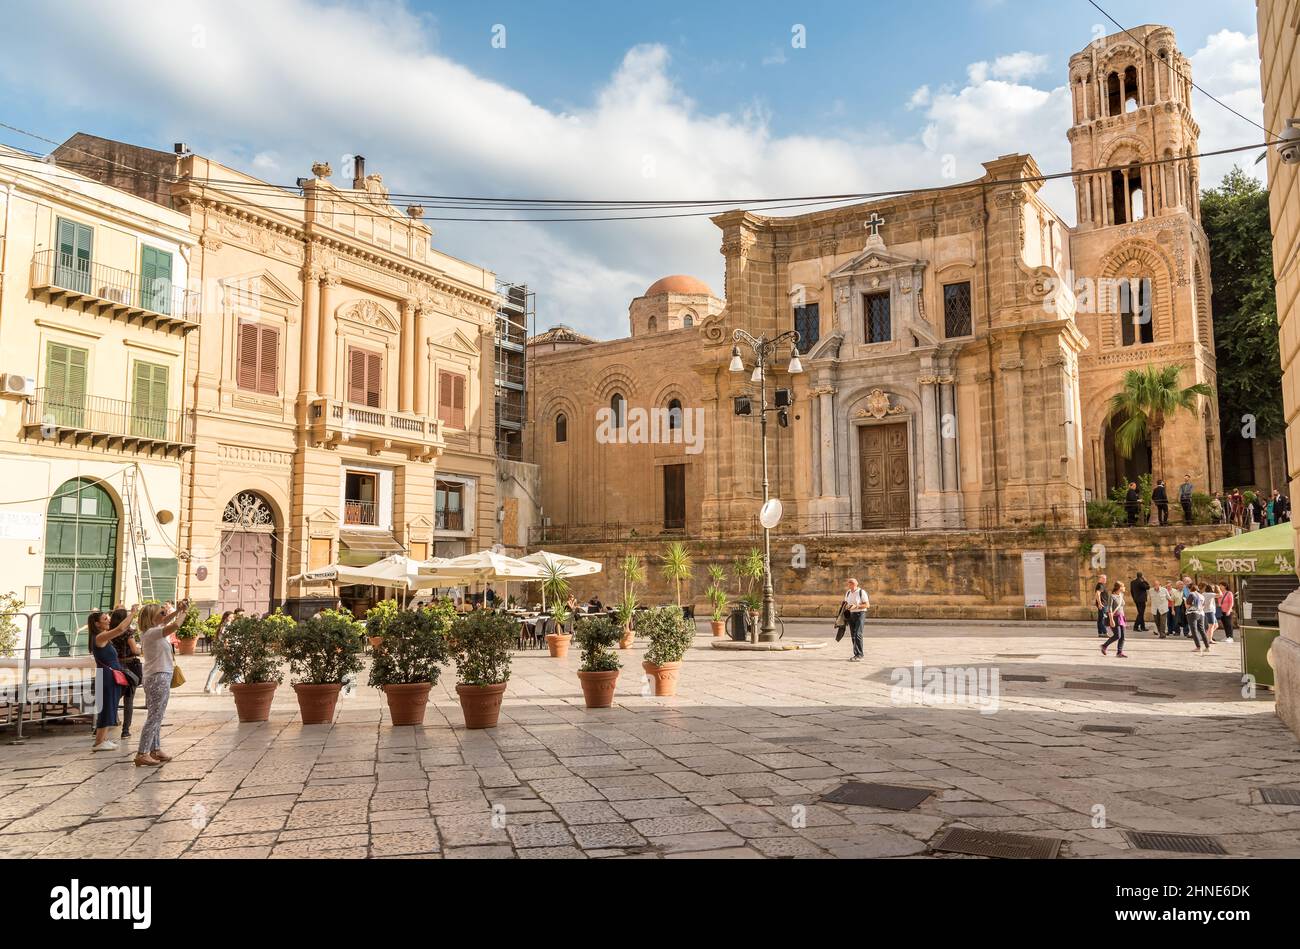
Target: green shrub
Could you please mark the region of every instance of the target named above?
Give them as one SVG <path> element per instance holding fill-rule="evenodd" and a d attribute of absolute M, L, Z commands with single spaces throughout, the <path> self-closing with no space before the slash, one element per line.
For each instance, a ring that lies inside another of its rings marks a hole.
<path fill-rule="evenodd" d="M 190 605 L 187 610 L 185 619 L 176 631 L 177 639 L 195 639 L 206 630 L 205 622 L 199 620 L 199 608 L 194 605 Z"/>
<path fill-rule="evenodd" d="M 728 597 L 725 590 L 726 574 L 724 568 L 720 565 L 711 565 L 708 569 L 709 577 L 711 582 L 706 591 L 706 595 L 711 607 L 712 620 L 719 623 L 725 619 Z"/>
<path fill-rule="evenodd" d="M 686 617 L 678 606 L 667 606 L 648 611 L 638 621 L 637 635 L 649 639 L 649 644 L 644 657 L 645 661 L 654 665 L 662 665 L 672 662 L 680 662 L 693 643 L 696 631 L 694 623 Z"/>
<path fill-rule="evenodd" d="M 383 641 L 374 651 L 369 678 L 369 685 L 379 688 L 389 685 L 437 682 L 443 666 L 447 665 L 450 657 L 449 636 L 455 612 L 448 604 L 442 603 L 415 611 L 397 612 L 384 626 Z M 371 628 L 367 615 L 367 632 Z"/>
<path fill-rule="evenodd" d="M 1192 499 L 1193 523 L 1199 525 L 1214 523 L 1211 508 L 1212 498 L 1210 494 L 1202 492 L 1193 492 Z"/>
<path fill-rule="evenodd" d="M 283 681 L 278 651 L 285 625 L 271 618 L 257 619 L 250 617 L 239 617 L 229 622 L 222 636 L 212 644 L 214 660 L 227 682 L 249 684 Z"/>
<path fill-rule="evenodd" d="M 480 686 L 507 682 L 510 676 L 511 650 L 518 638 L 518 624 L 514 619 L 502 614 L 478 610 L 457 617 L 451 626 L 451 641 L 459 683 Z"/>
<path fill-rule="evenodd" d="M 581 651 L 580 671 L 613 671 L 622 667 L 617 654 L 611 649 L 621 638 L 621 627 L 616 621 L 606 616 L 597 616 L 580 620 L 576 623 L 575 636 Z"/>
<path fill-rule="evenodd" d="M 363 665 L 361 656 L 363 624 L 330 610 L 300 624 L 283 638 L 283 652 L 295 681 L 307 684 L 326 684 L 341 683 L 348 675 L 358 673 Z"/>
<path fill-rule="evenodd" d="M 378 603 L 367 611 L 365 622 L 366 634 L 371 637 L 378 637 L 383 636 L 388 625 L 401 611 L 399 604 L 395 600 L 389 599 Z"/>
<path fill-rule="evenodd" d="M 1126 524 L 1126 516 L 1122 504 L 1109 500 L 1100 501 L 1094 500 L 1087 502 L 1086 511 L 1087 528 L 1112 528 Z"/>
<path fill-rule="evenodd" d="M 0 657 L 12 657 L 17 647 L 21 627 L 12 619 L 25 605 L 14 592 L 4 594 L 0 594 Z"/>

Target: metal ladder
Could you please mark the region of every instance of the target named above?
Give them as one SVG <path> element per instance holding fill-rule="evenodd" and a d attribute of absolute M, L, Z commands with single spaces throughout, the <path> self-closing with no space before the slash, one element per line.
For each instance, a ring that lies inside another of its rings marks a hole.
<path fill-rule="evenodd" d="M 124 473 L 123 505 L 132 559 L 135 567 L 135 575 L 138 601 L 142 603 L 152 601 L 154 597 L 154 590 L 146 542 L 146 534 L 138 516 L 139 506 L 137 486 L 140 473 L 138 464 L 132 464 Z"/>

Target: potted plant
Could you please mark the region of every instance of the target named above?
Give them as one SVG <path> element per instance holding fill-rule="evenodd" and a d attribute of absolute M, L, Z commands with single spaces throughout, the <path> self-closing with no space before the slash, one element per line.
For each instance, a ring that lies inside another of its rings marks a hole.
<path fill-rule="evenodd" d="M 668 544 L 660 558 L 662 565 L 662 574 L 665 579 L 675 585 L 676 604 L 681 607 L 681 582 L 692 578 L 693 561 L 688 548 L 685 543 L 677 540 Z"/>
<path fill-rule="evenodd" d="M 367 611 L 365 621 L 365 629 L 372 649 L 378 648 L 381 643 L 386 629 L 391 620 L 402 610 L 394 599 L 381 601 Z"/>
<path fill-rule="evenodd" d="M 745 556 L 737 561 L 736 572 L 738 580 L 744 582 L 744 591 L 738 598 L 741 603 L 745 605 L 752 617 L 757 615 L 761 606 L 762 597 L 755 589 L 755 584 L 764 581 L 765 563 L 762 551 L 753 547 Z"/>
<path fill-rule="evenodd" d="M 270 618 L 239 617 L 231 621 L 220 638 L 213 643 L 213 657 L 234 697 L 239 723 L 264 722 L 268 720 L 274 693 L 283 676 L 277 650 L 284 625 Z"/>
<path fill-rule="evenodd" d="M 416 611 L 397 612 L 387 623 L 379 646 L 375 648 L 369 675 L 369 684 L 384 691 L 393 725 L 419 725 L 423 723 L 430 691 L 449 659 L 448 635 L 456 613 L 450 601 L 445 599 Z"/>
<path fill-rule="evenodd" d="M 668 606 L 649 611 L 640 621 L 638 632 L 649 640 L 643 663 L 644 670 L 654 679 L 655 696 L 668 696 L 675 695 L 680 666 L 686 651 L 693 643 L 695 632 L 694 623 L 687 619 L 679 606 Z"/>
<path fill-rule="evenodd" d="M 615 687 L 621 664 L 616 654 L 611 648 L 620 638 L 620 627 L 617 622 L 606 616 L 598 616 L 577 621 L 575 633 L 581 652 L 581 662 L 578 674 L 587 708 L 609 708 L 612 704 Z"/>
<path fill-rule="evenodd" d="M 451 641 L 458 678 L 456 687 L 466 727 L 472 729 L 495 727 L 498 722 L 503 695 L 510 675 L 511 651 L 517 637 L 515 621 L 503 614 L 476 611 L 456 618 L 451 627 Z"/>
<path fill-rule="evenodd" d="M 571 637 L 564 629 L 571 616 L 565 605 L 570 589 L 568 578 L 558 564 L 549 561 L 542 566 L 543 575 L 541 586 L 544 609 L 548 601 L 552 604 L 551 613 L 556 625 L 555 633 L 547 633 L 546 639 L 551 658 L 561 658 L 566 656 Z"/>
<path fill-rule="evenodd" d="M 564 631 L 573 618 L 573 613 L 562 603 L 557 603 L 552 606 L 551 617 L 555 624 L 555 632 L 546 634 L 546 640 L 551 658 L 562 658 L 566 657 L 572 637 L 570 633 Z"/>
<path fill-rule="evenodd" d="M 644 567 L 639 555 L 628 555 L 621 561 L 620 570 L 623 576 L 623 595 L 615 609 L 622 628 L 622 633 L 619 643 L 619 649 L 627 649 L 631 647 L 634 638 L 633 619 L 638 601 L 636 595 L 636 586 L 644 580 Z"/>
<path fill-rule="evenodd" d="M 198 637 L 205 627 L 199 619 L 199 610 L 197 606 L 191 605 L 188 609 L 182 625 L 176 630 L 177 644 L 177 650 L 180 655 L 193 655 L 196 650 Z"/>
<path fill-rule="evenodd" d="M 283 640 L 283 653 L 289 664 L 303 725 L 332 723 L 338 697 L 345 677 L 359 672 L 362 667 L 361 651 L 364 626 L 349 615 L 330 610 L 298 624 Z"/>
<path fill-rule="evenodd" d="M 723 567 L 715 564 L 708 567 L 709 577 L 711 582 L 706 592 L 706 596 L 710 604 L 711 612 L 711 628 L 712 634 L 716 639 L 725 636 L 725 620 L 728 597 L 725 588 L 726 575 Z"/>

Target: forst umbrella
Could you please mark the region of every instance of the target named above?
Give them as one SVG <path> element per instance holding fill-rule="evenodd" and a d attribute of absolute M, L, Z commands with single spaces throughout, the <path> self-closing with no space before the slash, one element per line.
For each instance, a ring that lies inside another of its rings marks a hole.
<path fill-rule="evenodd" d="M 1181 570 L 1186 573 L 1228 575 L 1283 575 L 1295 573 L 1295 529 L 1289 521 L 1270 527 L 1244 533 L 1182 550 L 1180 561 Z"/>
<path fill-rule="evenodd" d="M 519 559 L 523 562 L 543 567 L 553 565 L 558 568 L 563 576 L 568 577 L 589 575 L 601 572 L 604 568 L 601 563 L 562 554 L 558 554 L 542 550 Z"/>

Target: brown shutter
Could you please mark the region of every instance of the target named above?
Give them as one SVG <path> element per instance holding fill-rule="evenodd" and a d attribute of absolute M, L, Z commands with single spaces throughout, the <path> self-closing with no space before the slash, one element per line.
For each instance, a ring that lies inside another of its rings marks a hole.
<path fill-rule="evenodd" d="M 438 417 L 447 427 L 452 425 L 451 401 L 452 397 L 451 388 L 451 374 L 444 371 L 439 371 L 438 376 L 437 396 L 438 402 Z"/>
<path fill-rule="evenodd" d="M 453 416 L 455 420 L 454 427 L 460 429 L 465 429 L 465 386 L 466 380 L 463 375 L 454 375 L 454 391 Z"/>
<path fill-rule="evenodd" d="M 349 349 L 348 370 L 348 403 L 366 405 L 366 353 L 356 349 Z"/>
<path fill-rule="evenodd" d="M 258 390 L 258 355 L 259 327 L 256 323 L 240 322 L 238 326 L 237 347 L 237 388 L 253 391 Z"/>
<path fill-rule="evenodd" d="M 365 353 L 367 367 L 366 400 L 365 404 L 369 407 L 376 408 L 381 407 L 382 385 L 382 356 L 377 353 Z"/>
<path fill-rule="evenodd" d="M 278 395 L 278 377 L 279 331 L 277 327 L 262 326 L 260 336 L 260 351 L 258 359 L 258 370 L 257 391 L 270 395 Z"/>

